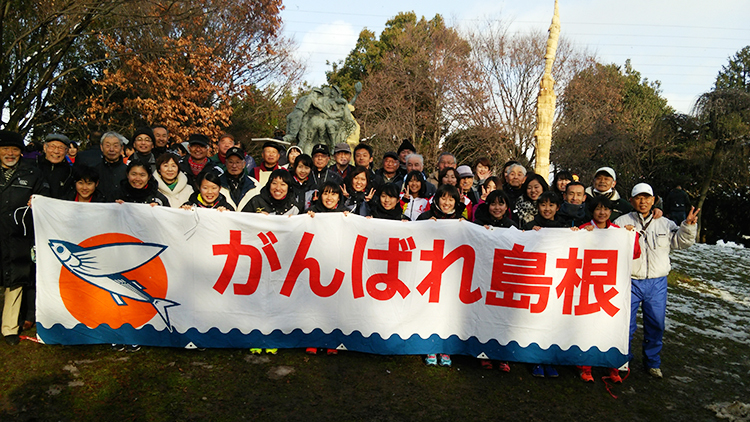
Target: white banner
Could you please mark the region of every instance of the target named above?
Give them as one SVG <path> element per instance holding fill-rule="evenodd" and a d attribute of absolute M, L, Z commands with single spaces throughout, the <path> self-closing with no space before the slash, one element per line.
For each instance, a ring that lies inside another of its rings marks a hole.
<path fill-rule="evenodd" d="M 513 229 L 488 229 L 466 221 L 393 222 L 337 213 L 283 217 L 200 209 L 192 211 L 135 204 L 80 204 L 36 196 L 32 201 L 37 249 L 37 315 L 40 339 L 49 344 L 120 343 L 181 347 L 327 347 L 385 354 L 458 353 L 514 361 L 619 366 L 627 355 L 630 300 L 630 267 L 635 234 L 622 229 L 571 232 L 568 228 L 524 232 Z"/>

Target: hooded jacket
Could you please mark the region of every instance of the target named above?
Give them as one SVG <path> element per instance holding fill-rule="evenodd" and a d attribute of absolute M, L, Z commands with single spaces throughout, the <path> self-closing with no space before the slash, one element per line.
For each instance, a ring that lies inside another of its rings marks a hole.
<path fill-rule="evenodd" d="M 179 208 L 181 204 L 182 204 L 189 200 L 194 191 L 193 187 L 188 182 L 187 176 L 183 173 L 179 171 L 176 181 L 176 186 L 172 190 L 164 181 L 157 171 L 153 173 L 154 182 L 156 182 L 158 191 L 167 198 L 172 208 Z"/>
<path fill-rule="evenodd" d="M 230 211 L 234 211 L 236 209 L 230 204 L 229 204 L 223 194 L 220 193 L 218 198 L 215 200 L 213 205 L 209 205 L 205 204 L 200 197 L 200 192 L 193 192 L 190 197 L 190 199 L 181 205 L 187 205 L 199 207 L 199 208 L 216 209 L 220 207 L 223 207 Z"/>

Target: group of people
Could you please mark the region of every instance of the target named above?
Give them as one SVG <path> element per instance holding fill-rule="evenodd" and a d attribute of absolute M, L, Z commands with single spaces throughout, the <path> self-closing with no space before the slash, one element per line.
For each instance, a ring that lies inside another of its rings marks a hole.
<path fill-rule="evenodd" d="M 31 328 L 34 322 L 34 289 L 33 236 L 29 208 L 31 195 L 37 194 L 79 202 L 130 202 L 189 209 L 195 207 L 277 215 L 310 214 L 334 212 L 351 213 L 365 217 L 408 221 L 423 220 L 464 219 L 483 226 L 529 230 L 560 228 L 592 230 L 626 227 L 639 233 L 632 266 L 631 339 L 636 327 L 636 312 L 642 304 L 644 317 L 644 364 L 651 375 L 661 378 L 660 357 L 664 327 L 669 250 L 690 247 L 696 236 L 697 211 L 692 209 L 677 223 L 663 216 L 651 186 L 642 182 L 634 187 L 628 200 L 618 195 L 616 172 L 607 166 L 597 170 L 589 187 L 567 171 L 558 172 L 550 186 L 542 175 L 530 173 L 520 162 L 508 161 L 495 176 L 490 160 L 482 157 L 470 165 L 459 165 L 453 155 L 445 151 L 438 156 L 434 172 L 426 174 L 424 158 L 407 139 L 394 151 L 385 152 L 377 169 L 372 147 L 361 142 L 352 150 L 348 143 L 338 143 L 331 152 L 327 144 L 314 145 L 309 156 L 296 146 L 285 148 L 281 142 L 269 141 L 264 144 L 258 161 L 246 154 L 232 135 L 222 134 L 214 145 L 206 135 L 191 134 L 185 156 L 168 142 L 170 136 L 164 127 L 139 128 L 132 137 L 133 154 L 126 158 L 123 150 L 132 143 L 116 131 L 102 134 L 98 148 L 69 156 L 72 143 L 64 134 L 47 135 L 41 153 L 34 159 L 21 157 L 25 145 L 20 134 L 0 130 L 0 158 L 3 166 L 0 181 L 0 265 L 5 296 L 1 328 L 7 344 L 18 344 L 20 331 Z M 451 366 L 451 357 L 447 354 L 428 354 L 426 364 Z M 537 364 L 532 372 L 536 376 L 557 377 L 555 367 Z M 593 381 L 590 367 L 580 367 L 582 380 Z M 508 362 L 498 362 L 500 370 L 509 371 Z M 619 380 L 617 368 L 611 369 L 611 379 Z M 492 368 L 493 362 L 483 360 L 483 367 Z M 216 146 L 216 153 L 209 156 L 210 145 Z"/>

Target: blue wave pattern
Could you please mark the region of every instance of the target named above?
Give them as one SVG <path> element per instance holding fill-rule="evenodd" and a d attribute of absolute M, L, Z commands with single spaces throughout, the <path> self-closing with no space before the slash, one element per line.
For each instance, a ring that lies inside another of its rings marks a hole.
<path fill-rule="evenodd" d="M 493 340 L 482 344 L 475 336 L 463 341 L 454 335 L 444 339 L 435 334 L 424 340 L 416 334 L 407 339 L 394 335 L 385 339 L 376 333 L 367 338 L 357 331 L 347 335 L 337 329 L 327 334 L 318 328 L 307 334 L 298 329 L 286 334 L 278 330 L 266 335 L 257 330 L 245 334 L 236 329 L 223 333 L 215 327 L 204 333 L 192 328 L 184 333 L 155 330 L 150 324 L 137 329 L 128 324 L 114 330 L 107 325 L 101 325 L 92 330 L 81 323 L 72 328 L 66 328 L 59 323 L 47 328 L 37 323 L 37 333 L 45 344 L 79 345 L 84 344 L 136 344 L 150 346 L 183 348 L 190 343 L 201 348 L 303 348 L 307 347 L 336 348 L 343 344 L 346 350 L 383 355 L 413 355 L 433 353 L 444 353 L 460 355 L 477 356 L 483 353 L 489 358 L 506 361 L 566 365 L 585 365 L 605 367 L 620 367 L 628 358 L 614 347 L 604 352 L 594 347 L 585 352 L 576 346 L 564 351 L 555 344 L 546 350 L 533 343 L 524 348 L 513 342 L 504 346 Z"/>

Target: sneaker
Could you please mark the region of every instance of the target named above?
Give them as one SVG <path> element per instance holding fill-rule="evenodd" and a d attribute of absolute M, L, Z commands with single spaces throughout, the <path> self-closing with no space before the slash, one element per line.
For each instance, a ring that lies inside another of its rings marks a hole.
<path fill-rule="evenodd" d="M 493 369 L 493 365 L 491 361 L 488 359 L 480 359 L 481 368 L 491 370 Z"/>
<path fill-rule="evenodd" d="M 140 350 L 142 346 L 138 345 L 130 345 L 125 348 L 125 350 L 128 352 L 136 352 Z"/>
<path fill-rule="evenodd" d="M 124 351 L 126 347 L 124 344 L 112 344 L 111 347 L 112 350 L 117 351 Z"/>
<path fill-rule="evenodd" d="M 336 349 L 327 349 L 326 351 L 327 355 L 336 355 L 338 354 L 338 350 Z"/>
<path fill-rule="evenodd" d="M 499 362 L 498 365 L 498 369 L 501 371 L 506 372 L 510 372 L 510 367 L 507 362 Z"/>
<path fill-rule="evenodd" d="M 450 355 L 446 354 L 440 354 L 440 360 L 439 362 L 440 366 L 450 367 L 452 365 L 452 361 L 451 360 Z"/>
<path fill-rule="evenodd" d="M 314 347 L 308 347 L 310 348 L 306 348 L 305 352 L 308 354 L 314 355 L 318 353 L 317 352 L 318 349 Z"/>
<path fill-rule="evenodd" d="M 537 365 L 533 368 L 532 373 L 532 375 L 535 377 L 543 378 L 545 376 L 545 372 L 541 365 Z"/>
<path fill-rule="evenodd" d="M 623 381 L 619 374 L 619 370 L 616 368 L 610 368 L 610 372 L 609 377 L 612 381 L 613 382 L 619 384 Z"/>
<path fill-rule="evenodd" d="M 664 378 L 663 377 L 662 370 L 661 372 L 660 368 L 649 368 L 648 371 L 649 375 L 650 375 L 655 378 L 660 379 Z"/>
<path fill-rule="evenodd" d="M 629 362 L 625 362 L 618 370 L 624 372 L 628 372 L 629 370 Z"/>
<path fill-rule="evenodd" d="M 262 353 L 262 349 L 260 348 L 250 348 L 250 350 L 249 350 L 251 354 L 260 354 Z"/>
<path fill-rule="evenodd" d="M 8 335 L 6 336 L 5 337 L 5 342 L 9 345 L 14 346 L 19 344 L 20 342 L 20 337 L 17 335 Z"/>
<path fill-rule="evenodd" d="M 556 370 L 553 366 L 548 365 L 544 365 L 543 369 L 544 371 L 545 377 L 555 378 L 559 376 L 558 372 Z"/>
<path fill-rule="evenodd" d="M 276 355 L 278 352 L 278 348 L 272 348 L 270 349 L 265 349 L 265 352 L 268 354 Z"/>
<path fill-rule="evenodd" d="M 594 382 L 590 366 L 581 366 L 580 368 L 579 366 L 580 372 L 580 378 L 585 382 Z"/>
<path fill-rule="evenodd" d="M 429 354 L 428 356 L 427 354 L 425 361 L 426 365 L 431 366 L 437 366 L 437 358 L 436 354 Z"/>

